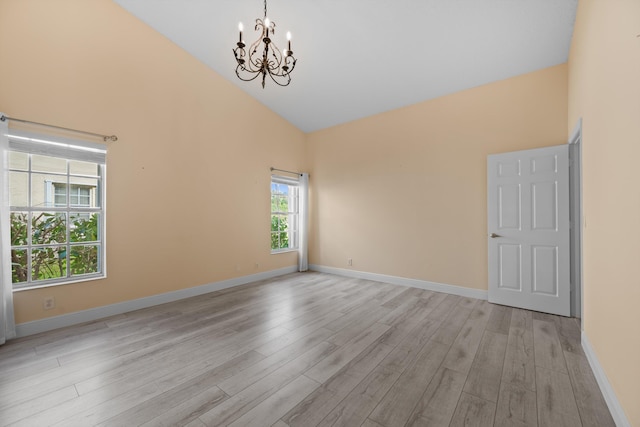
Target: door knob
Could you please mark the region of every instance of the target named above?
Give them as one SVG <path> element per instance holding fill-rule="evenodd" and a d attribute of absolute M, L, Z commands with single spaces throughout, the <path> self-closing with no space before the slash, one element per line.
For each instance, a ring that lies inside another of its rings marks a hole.
<path fill-rule="evenodd" d="M 489 236 L 489 237 L 494 238 L 501 237 L 501 236 L 495 233 L 491 233 Z"/>

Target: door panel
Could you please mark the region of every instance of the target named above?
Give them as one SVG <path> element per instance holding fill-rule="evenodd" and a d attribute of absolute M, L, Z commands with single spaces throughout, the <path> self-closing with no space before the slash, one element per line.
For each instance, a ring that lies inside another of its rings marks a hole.
<path fill-rule="evenodd" d="M 557 231 L 557 208 L 556 203 L 557 197 L 556 182 L 548 182 L 533 183 L 531 186 L 533 210 L 533 230 L 544 230 Z"/>
<path fill-rule="evenodd" d="M 498 287 L 505 288 L 513 290 L 521 290 L 521 249 L 520 245 L 508 244 L 501 244 L 499 247 L 499 264 L 498 269 L 500 274 Z"/>
<path fill-rule="evenodd" d="M 514 159 L 510 161 L 502 161 L 498 163 L 498 175 L 501 177 L 511 177 L 520 175 L 520 163 L 519 159 Z"/>
<path fill-rule="evenodd" d="M 553 173 L 557 172 L 557 157 L 553 156 L 545 156 L 543 157 L 538 157 L 531 159 L 531 171 L 532 175 L 548 172 L 552 172 Z"/>
<path fill-rule="evenodd" d="M 499 229 L 519 229 L 521 216 L 520 207 L 521 194 L 519 185 L 515 184 L 516 185 L 501 185 L 498 187 L 499 195 Z"/>
<path fill-rule="evenodd" d="M 569 191 L 568 146 L 564 145 L 488 156 L 488 203 L 489 301 L 501 304 L 568 316 L 570 312 L 569 247 Z"/>
<path fill-rule="evenodd" d="M 532 246 L 532 252 L 533 256 L 532 263 L 533 280 L 532 281 L 532 293 L 543 294 L 554 296 L 558 296 L 557 253 L 557 247 L 553 246 Z"/>

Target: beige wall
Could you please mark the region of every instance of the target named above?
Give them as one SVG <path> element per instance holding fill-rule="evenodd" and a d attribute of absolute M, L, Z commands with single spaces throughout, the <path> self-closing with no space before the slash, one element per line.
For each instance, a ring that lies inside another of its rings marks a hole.
<path fill-rule="evenodd" d="M 585 332 L 632 426 L 640 426 L 640 309 L 640 276 L 637 271 L 640 258 L 640 169 L 637 164 L 640 157 L 640 37 L 640 2 L 636 0 L 580 0 L 569 62 L 569 113 L 568 130 L 572 130 L 579 118 L 583 119 L 584 299 Z"/>
<path fill-rule="evenodd" d="M 312 231 L 310 241 L 310 263 L 404 277 L 487 290 L 487 253 L 486 156 L 490 154 L 566 143 L 567 103 L 567 65 L 554 67 L 454 94 L 308 135 L 312 190 Z M 353 267 L 347 267 L 347 258 L 353 258 Z"/>
<path fill-rule="evenodd" d="M 269 165 L 294 170 L 304 168 L 305 135 L 109 0 L 0 0 L 0 110 L 10 116 L 119 136 L 119 140 L 109 145 L 108 160 L 107 201 L 108 279 L 15 293 L 16 319 L 19 323 L 293 265 L 297 262 L 294 253 L 270 255 L 269 218 Z M 44 312 L 42 306 L 44 296 L 55 296 L 57 309 Z"/>

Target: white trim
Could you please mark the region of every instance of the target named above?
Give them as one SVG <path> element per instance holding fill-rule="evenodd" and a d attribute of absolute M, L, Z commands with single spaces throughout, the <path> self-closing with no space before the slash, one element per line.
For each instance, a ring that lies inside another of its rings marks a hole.
<path fill-rule="evenodd" d="M 67 314 L 37 320 L 16 325 L 17 337 L 22 337 L 95 320 L 140 309 L 175 301 L 253 282 L 268 279 L 298 271 L 298 265 L 225 280 L 194 287 L 136 299 Z"/>
<path fill-rule="evenodd" d="M 308 173 L 301 173 L 299 178 L 298 211 L 298 222 L 297 226 L 298 230 L 298 238 L 296 243 L 298 244 L 298 268 L 300 272 L 308 271 L 308 247 L 309 225 L 309 177 Z"/>
<path fill-rule="evenodd" d="M 401 277 L 339 268 L 310 264 L 309 269 L 314 271 L 348 277 L 357 278 L 423 289 L 433 291 L 484 300 L 488 300 L 488 292 L 485 290 L 474 289 L 465 287 L 415 279 Z"/>
<path fill-rule="evenodd" d="M 0 121 L 0 181 L 3 181 L 0 185 L 0 344 L 4 344 L 6 340 L 15 337 L 15 331 L 14 306 L 12 289 L 11 258 L 10 254 L 11 242 L 10 234 L 11 234 L 9 193 L 9 189 L 7 184 L 9 175 L 8 162 L 8 139 L 6 135 L 8 131 L 8 125 L 7 121 Z"/>
<path fill-rule="evenodd" d="M 579 118 L 574 128 L 568 141 L 569 144 L 575 144 L 581 142 L 582 134 L 582 118 Z"/>
<path fill-rule="evenodd" d="M 583 349 L 599 386 L 611 414 L 617 427 L 631 427 L 631 425 L 627 418 L 621 405 L 608 379 L 604 370 L 598 360 L 596 354 L 591 345 L 585 332 L 583 331 L 581 335 L 581 340 Z"/>
<path fill-rule="evenodd" d="M 581 320 L 581 331 L 585 322 L 584 315 L 584 296 L 583 247 L 582 243 L 583 235 L 583 208 L 582 204 L 583 196 L 582 151 L 582 118 L 579 118 L 568 140 L 570 157 L 570 182 L 571 186 L 570 193 L 572 209 L 571 224 L 572 229 L 571 252 L 571 261 L 573 294 L 571 297 L 571 315 L 575 317 L 579 316 Z"/>

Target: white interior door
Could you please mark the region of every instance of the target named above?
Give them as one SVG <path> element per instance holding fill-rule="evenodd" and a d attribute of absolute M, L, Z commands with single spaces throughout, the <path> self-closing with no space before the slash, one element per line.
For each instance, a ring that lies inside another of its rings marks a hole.
<path fill-rule="evenodd" d="M 568 145 L 550 147 L 492 155 L 488 156 L 488 224 L 489 302 L 566 316 L 570 316 L 570 265 L 569 176 Z"/>

